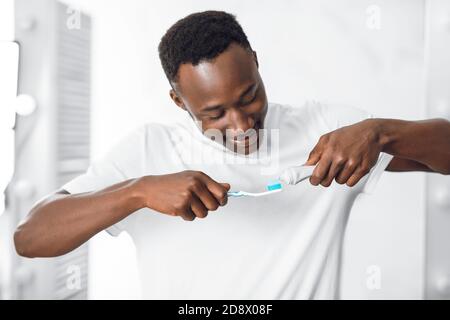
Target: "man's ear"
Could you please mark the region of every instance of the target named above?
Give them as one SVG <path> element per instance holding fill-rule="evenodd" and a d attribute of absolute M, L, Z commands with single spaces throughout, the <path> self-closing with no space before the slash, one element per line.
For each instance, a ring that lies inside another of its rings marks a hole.
<path fill-rule="evenodd" d="M 187 111 L 185 106 L 182 100 L 175 91 L 176 90 L 172 89 L 170 91 L 170 96 L 171 98 L 177 106 L 186 111 Z"/>
<path fill-rule="evenodd" d="M 258 68 L 259 68 L 259 65 L 256 51 L 253 51 L 253 53 L 254 59 Z"/>

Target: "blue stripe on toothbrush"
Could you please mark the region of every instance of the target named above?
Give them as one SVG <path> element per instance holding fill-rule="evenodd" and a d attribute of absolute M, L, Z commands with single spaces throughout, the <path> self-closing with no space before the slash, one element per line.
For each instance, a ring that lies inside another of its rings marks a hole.
<path fill-rule="evenodd" d="M 281 183 L 277 180 L 275 181 L 269 182 L 269 184 L 267 186 L 267 190 L 270 191 L 282 189 L 282 187 Z"/>

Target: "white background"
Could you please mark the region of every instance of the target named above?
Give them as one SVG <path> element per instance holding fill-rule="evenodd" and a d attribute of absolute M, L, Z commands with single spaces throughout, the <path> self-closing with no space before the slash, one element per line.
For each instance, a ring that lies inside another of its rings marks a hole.
<path fill-rule="evenodd" d="M 143 122 L 170 122 L 182 116 L 181 111 L 170 101 L 168 93 L 169 87 L 159 61 L 157 50 L 158 43 L 165 30 L 178 19 L 192 12 L 213 9 L 223 10 L 236 14 L 259 58 L 261 75 L 262 74 L 270 101 L 298 105 L 306 98 L 350 104 L 368 110 L 376 116 L 409 119 L 425 118 L 424 51 L 424 1 L 415 0 L 377 1 L 354 0 L 324 1 L 305 1 L 293 0 L 265 1 L 157 0 L 153 1 L 139 0 L 75 0 L 71 2 L 93 16 L 92 153 L 94 157 L 102 153 L 122 135 Z M 374 195 L 359 199 L 352 212 L 346 238 L 342 284 L 342 298 L 373 299 L 386 298 L 423 299 L 424 231 L 424 173 L 387 174 L 382 177 Z M 132 243 L 126 234 L 114 239 L 103 232 L 91 240 L 90 271 L 90 298 L 132 298 L 138 296 L 138 284 Z M 4 10 L 12 0 L 2 0 L 0 10 L 0 40 L 11 38 L 10 10 Z M 376 265 L 381 272 L 381 288 L 371 291 L 366 285 L 368 267 Z M 380 11 L 380 29 L 371 29 L 366 25 L 371 13 L 366 10 L 375 5 Z"/>

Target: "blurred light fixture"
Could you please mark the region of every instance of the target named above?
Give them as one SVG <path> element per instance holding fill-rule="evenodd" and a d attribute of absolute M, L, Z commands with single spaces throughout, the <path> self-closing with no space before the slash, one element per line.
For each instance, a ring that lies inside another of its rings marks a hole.
<path fill-rule="evenodd" d="M 437 101 L 434 108 L 437 116 L 445 118 L 450 119 L 450 106 L 448 102 L 444 99 L 442 98 Z"/>
<path fill-rule="evenodd" d="M 18 19 L 17 24 L 18 28 L 25 31 L 30 31 L 34 29 L 36 25 L 36 20 L 32 17 L 29 16 L 25 18 Z"/>
<path fill-rule="evenodd" d="M 30 181 L 24 180 L 20 180 L 16 182 L 15 182 L 13 186 L 14 194 L 22 201 L 32 199 L 36 191 L 34 186 Z"/>
<path fill-rule="evenodd" d="M 444 209 L 450 208 L 450 190 L 443 185 L 435 189 L 434 196 L 437 205 Z"/>
<path fill-rule="evenodd" d="M 19 95 L 18 95 L 15 101 L 15 109 L 17 114 L 21 116 L 27 116 L 33 113 L 36 109 L 36 103 L 35 99 L 31 96 L 26 94 L 21 94 Z"/>
<path fill-rule="evenodd" d="M 435 286 L 437 290 L 442 296 L 446 296 L 450 295 L 450 279 L 448 276 L 442 275 L 437 277 L 435 282 Z"/>

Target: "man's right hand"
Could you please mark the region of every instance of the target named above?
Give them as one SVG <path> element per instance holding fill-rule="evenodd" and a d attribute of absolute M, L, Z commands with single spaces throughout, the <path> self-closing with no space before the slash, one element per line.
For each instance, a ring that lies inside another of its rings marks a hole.
<path fill-rule="evenodd" d="M 219 206 L 224 206 L 227 202 L 227 192 L 230 188 L 229 183 L 219 183 L 215 181 L 203 172 L 195 171 L 184 171 L 178 173 L 155 176 L 146 176 L 138 179 L 136 186 L 145 206 L 159 212 L 173 216 L 179 216 L 188 221 L 192 221 L 196 218 L 204 218 L 208 215 L 208 211 L 212 211 L 217 210 Z"/>

